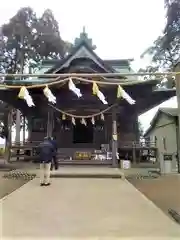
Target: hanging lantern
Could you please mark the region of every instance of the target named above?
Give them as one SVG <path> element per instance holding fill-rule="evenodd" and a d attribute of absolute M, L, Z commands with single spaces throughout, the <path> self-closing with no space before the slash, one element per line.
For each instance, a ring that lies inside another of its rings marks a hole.
<path fill-rule="evenodd" d="M 29 93 L 26 87 L 24 86 L 22 87 L 21 88 L 19 92 L 18 96 L 20 99 L 24 99 L 29 107 L 35 106 L 34 102 L 33 102 L 32 98 Z"/>

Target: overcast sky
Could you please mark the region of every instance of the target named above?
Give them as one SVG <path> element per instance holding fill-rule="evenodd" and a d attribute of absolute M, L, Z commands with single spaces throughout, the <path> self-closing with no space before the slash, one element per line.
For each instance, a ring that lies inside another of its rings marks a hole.
<path fill-rule="evenodd" d="M 164 0 L 103 0 L 93 0 L 89 1 L 85 0 L 53 0 L 49 1 L 27 0 L 6 0 L 1 4 L 0 11 L 0 24 L 7 22 L 16 12 L 21 7 L 31 6 L 36 11 L 39 16 L 46 8 L 50 8 L 53 12 L 59 24 L 61 36 L 64 40 L 73 41 L 79 35 L 84 25 L 88 34 L 93 40 L 93 42 L 97 47 L 96 53 L 102 58 L 106 59 L 133 58 L 135 59 L 133 66 L 136 71 L 147 64 L 147 60 L 140 60 L 139 56 L 148 48 L 162 31 L 164 26 L 165 21 Z M 141 117 L 144 127 L 147 128 L 152 117 L 157 109 L 155 108 Z M 165 104 L 165 106 L 176 106 L 176 99 Z"/>

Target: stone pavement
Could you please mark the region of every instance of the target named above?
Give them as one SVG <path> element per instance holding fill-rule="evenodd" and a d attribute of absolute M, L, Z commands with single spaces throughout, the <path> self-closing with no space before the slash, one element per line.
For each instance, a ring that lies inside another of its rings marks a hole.
<path fill-rule="evenodd" d="M 1 218 L 0 223 L 2 235 L 2 239 L 35 239 L 114 239 L 180 239 L 180 227 L 175 223 L 151 202 L 147 199 L 129 183 L 125 180 L 120 179 L 94 178 L 53 178 L 51 187 L 39 187 L 39 178 L 36 178 L 0 201 Z M 70 171 L 70 169 L 64 169 L 64 171 Z"/>

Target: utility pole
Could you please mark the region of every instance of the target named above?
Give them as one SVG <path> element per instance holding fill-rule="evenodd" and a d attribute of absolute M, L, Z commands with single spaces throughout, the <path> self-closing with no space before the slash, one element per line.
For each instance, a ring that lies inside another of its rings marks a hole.
<path fill-rule="evenodd" d="M 177 149 L 178 147 L 177 151 L 178 155 L 177 157 L 178 173 L 180 173 L 180 75 L 176 75 L 175 82 L 176 80 L 176 90 L 177 102 L 178 110 L 177 108 L 178 112 L 178 119 L 177 123 L 178 121 L 177 132 Z M 180 62 L 178 62 L 175 67 L 175 72 L 180 72 Z"/>

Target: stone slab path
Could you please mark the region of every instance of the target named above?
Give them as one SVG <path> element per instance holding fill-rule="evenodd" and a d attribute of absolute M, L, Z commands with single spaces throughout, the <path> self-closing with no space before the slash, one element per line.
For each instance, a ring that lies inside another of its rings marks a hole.
<path fill-rule="evenodd" d="M 125 180 L 119 179 L 67 178 L 58 178 L 52 179 L 52 185 L 49 187 L 39 187 L 39 178 L 36 178 L 0 201 L 1 218 L 0 222 L 2 237 L 1 239 L 170 239 L 180 239 L 180 227 L 175 223 L 151 202 L 147 199 L 129 183 Z"/>

